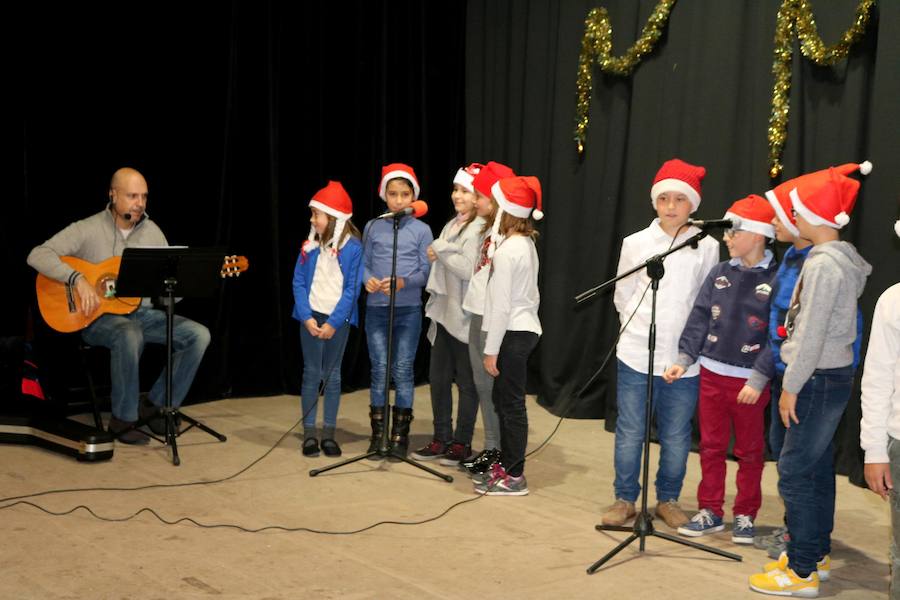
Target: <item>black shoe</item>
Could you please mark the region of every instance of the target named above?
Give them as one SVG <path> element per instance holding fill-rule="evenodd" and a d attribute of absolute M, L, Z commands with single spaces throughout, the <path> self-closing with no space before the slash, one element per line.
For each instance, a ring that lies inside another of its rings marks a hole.
<path fill-rule="evenodd" d="M 444 457 L 446 455 L 448 448 L 448 444 L 435 438 L 425 446 L 413 452 L 411 456 L 415 459 L 421 461 L 429 461 Z"/>
<path fill-rule="evenodd" d="M 340 447 L 334 439 L 329 438 L 321 440 L 321 448 L 326 456 L 331 457 L 341 456 L 342 452 Z"/>
<path fill-rule="evenodd" d="M 319 444 L 317 439 L 311 437 L 305 439 L 302 445 L 302 452 L 304 456 L 313 457 L 319 456 L 320 452 Z"/>
<path fill-rule="evenodd" d="M 148 401 L 139 405 L 139 413 L 142 420 L 148 418 L 147 425 L 154 434 L 162 436 L 166 434 L 166 420 L 161 408 L 157 407 Z M 174 424 L 176 435 L 179 431 L 181 426 L 181 416 L 176 414 L 174 420 Z"/>
<path fill-rule="evenodd" d="M 493 465 L 500 462 L 500 450 L 494 448 L 483 450 L 478 456 L 468 461 L 461 461 L 460 464 L 469 474 L 476 475 L 489 472 Z"/>
<path fill-rule="evenodd" d="M 114 435 L 116 440 L 128 445 L 145 445 L 149 443 L 149 439 L 146 434 L 137 429 L 130 429 L 135 423 L 134 421 L 130 422 L 120 420 L 112 415 L 108 424 L 108 431 Z"/>

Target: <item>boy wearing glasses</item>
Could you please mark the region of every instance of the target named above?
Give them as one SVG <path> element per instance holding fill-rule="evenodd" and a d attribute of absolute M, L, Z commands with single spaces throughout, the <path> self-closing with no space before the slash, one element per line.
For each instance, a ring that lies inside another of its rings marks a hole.
<path fill-rule="evenodd" d="M 772 252 L 766 245 L 776 237 L 771 221 L 776 214 L 768 202 L 760 196 L 751 195 L 734 203 L 724 217 L 736 220 L 736 228 L 725 233 L 724 240 L 731 258 L 715 266 L 704 282 L 680 338 L 678 359 L 662 376 L 667 383 L 678 380 L 699 357 L 700 367 L 699 414 L 702 479 L 698 489 L 698 513 L 687 523 L 678 528 L 678 534 L 694 537 L 722 531 L 725 526 L 723 522 L 727 452 L 733 429 L 735 440 L 733 453 L 740 463 L 737 474 L 737 494 L 733 507 L 734 520 L 732 542 L 751 545 L 754 535 L 754 521 L 761 504 L 761 482 L 765 450 L 764 417 L 769 398 L 768 386 L 755 393 L 741 393 L 755 361 L 766 344 L 772 284 L 777 265 Z"/>

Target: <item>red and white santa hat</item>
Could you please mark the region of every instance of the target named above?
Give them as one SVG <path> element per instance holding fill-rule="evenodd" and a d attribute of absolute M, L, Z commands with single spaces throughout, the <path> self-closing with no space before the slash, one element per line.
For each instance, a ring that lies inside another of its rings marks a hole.
<path fill-rule="evenodd" d="M 502 239 L 499 229 L 502 215 L 508 213 L 515 217 L 525 219 L 531 217 L 536 220 L 541 220 L 544 215 L 542 211 L 542 190 L 538 178 L 531 176 L 517 176 L 498 180 L 491 188 L 492 196 L 497 202 L 498 208 L 492 227 L 492 243 L 489 247 L 488 253 L 491 257 Z"/>
<path fill-rule="evenodd" d="M 790 196 L 790 191 L 796 187 L 796 178 L 783 182 L 774 188 L 765 192 L 766 199 L 768 200 L 780 222 L 794 237 L 798 237 L 800 234 L 796 226 L 792 211 L 792 202 Z"/>
<path fill-rule="evenodd" d="M 724 218 L 729 219 L 740 219 L 740 225 L 735 229 L 756 233 L 774 239 L 775 235 L 774 227 L 771 222 L 775 216 L 775 211 L 768 201 L 760 196 L 752 194 L 745 198 L 735 201 L 726 212 Z"/>
<path fill-rule="evenodd" d="M 675 158 L 665 162 L 657 173 L 653 181 L 650 193 L 651 203 L 656 209 L 656 199 L 664 192 L 674 192 L 682 193 L 690 200 L 692 207 L 692 213 L 698 209 L 701 201 L 701 183 L 706 173 L 706 169 L 701 166 L 696 166 Z"/>
<path fill-rule="evenodd" d="M 331 247 L 332 252 L 337 252 L 337 246 L 346 223 L 352 216 L 352 200 L 340 182 L 330 180 L 326 186 L 314 194 L 308 205 L 309 207 L 317 209 L 335 218 L 336 220 L 332 236 L 326 245 Z M 315 227 L 311 224 L 307 240 L 304 242 L 302 250 L 304 254 L 314 247 L 316 234 Z"/>
<path fill-rule="evenodd" d="M 413 189 L 414 194 L 414 199 L 418 199 L 420 191 L 419 182 L 412 167 L 402 163 L 394 163 L 386 165 L 382 169 L 382 175 L 379 187 L 379 196 L 385 201 L 386 187 L 388 182 L 393 179 L 401 178 L 409 181 Z"/>
<path fill-rule="evenodd" d="M 872 162 L 866 161 L 860 164 L 850 163 L 804 175 L 795 180 L 795 186 L 790 192 L 793 209 L 809 223 L 818 226 L 824 225 L 834 229 L 841 229 L 850 222 L 849 216 L 854 208 L 861 182 L 847 176 L 857 170 L 864 175 L 871 172 Z"/>
<path fill-rule="evenodd" d="M 479 163 L 473 163 L 468 166 L 459 169 L 454 178 L 453 183 L 459 185 L 468 191 L 474 194 L 473 180 L 485 166 Z"/>
<path fill-rule="evenodd" d="M 473 187 L 475 191 L 480 192 L 483 196 L 491 197 L 493 185 L 501 179 L 515 176 L 514 171 L 509 167 L 501 163 L 493 161 L 489 161 L 473 178 Z"/>

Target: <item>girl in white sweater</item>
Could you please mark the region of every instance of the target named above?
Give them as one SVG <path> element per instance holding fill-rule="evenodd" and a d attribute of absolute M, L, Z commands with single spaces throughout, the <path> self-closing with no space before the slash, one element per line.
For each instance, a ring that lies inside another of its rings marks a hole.
<path fill-rule="evenodd" d="M 485 221 L 475 213 L 475 197 L 472 181 L 483 165 L 474 163 L 468 167 L 459 169 L 455 177 L 451 197 L 457 215 L 444 226 L 440 235 L 428 249 L 428 258 L 433 263 L 425 290 L 430 294 L 424 313 L 431 321 L 427 336 L 432 346 L 429 372 L 434 425 L 434 433 L 432 441 L 411 455 L 418 460 L 439 460 L 442 465 L 454 466 L 472 455 L 471 445 L 478 404 L 478 399 L 468 354 L 469 316 L 461 308 L 478 253 L 479 232 Z M 455 380 L 458 388 L 457 424 L 454 432 L 452 414 L 452 385 Z"/>
<path fill-rule="evenodd" d="M 538 288 L 538 258 L 534 242 L 536 235 L 531 218 L 542 219 L 540 182 L 534 177 L 512 177 L 500 180 L 492 186 L 492 195 L 499 207 L 493 226 L 491 250 L 491 273 L 487 286 L 482 329 L 487 333 L 483 362 L 485 370 L 494 377 L 493 400 L 500 420 L 501 442 L 501 459 L 490 472 L 475 479 L 475 491 L 480 494 L 521 496 L 529 493 L 524 473 L 528 426 L 525 402 L 528 357 L 536 346 L 542 330 L 538 314 L 540 299 Z"/>

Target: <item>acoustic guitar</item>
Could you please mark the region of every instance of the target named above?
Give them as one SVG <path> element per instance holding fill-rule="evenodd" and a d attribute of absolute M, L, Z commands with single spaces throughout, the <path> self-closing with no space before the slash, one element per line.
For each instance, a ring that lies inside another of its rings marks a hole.
<path fill-rule="evenodd" d="M 38 273 L 36 280 L 37 299 L 41 315 L 49 326 L 57 331 L 68 333 L 82 330 L 104 314 L 128 314 L 137 310 L 141 303 L 141 298 L 123 298 L 116 295 L 116 282 L 121 262 L 121 256 L 116 256 L 96 264 L 74 257 L 64 256 L 60 259 L 82 274 L 97 292 L 100 299 L 99 307 L 92 314 L 85 316 L 80 309 L 81 304 L 77 289 Z M 226 256 L 220 274 L 222 278 L 238 276 L 249 268 L 248 258 L 242 256 Z"/>

